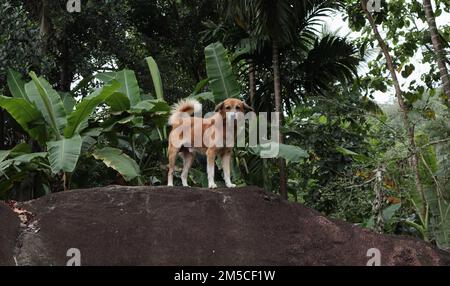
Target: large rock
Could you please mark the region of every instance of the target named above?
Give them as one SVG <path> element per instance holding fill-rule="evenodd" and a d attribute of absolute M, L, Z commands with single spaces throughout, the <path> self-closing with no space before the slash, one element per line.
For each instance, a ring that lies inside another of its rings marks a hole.
<path fill-rule="evenodd" d="M 10 239 L 5 246 L 2 238 L 0 264 L 10 264 L 12 251 L 9 247 L 16 246 L 15 255 L 19 265 L 65 265 L 68 260 L 67 249 L 76 248 L 81 251 L 81 265 L 367 265 L 367 251 L 374 247 L 381 251 L 381 265 L 450 265 L 450 254 L 422 241 L 406 237 L 382 235 L 343 222 L 330 219 L 299 204 L 285 202 L 257 188 L 223 189 L 216 190 L 176 188 L 164 188 L 111 186 L 104 188 L 70 191 L 46 196 L 37 200 L 24 203 L 20 206 L 34 214 L 34 221 L 29 228 L 23 228 L 18 240 L 12 234 L 14 227 L 4 233 L 3 223 L 13 220 L 10 213 L 7 218 L 1 217 L 0 236 Z"/>
<path fill-rule="evenodd" d="M 19 220 L 17 216 L 12 211 L 9 206 L 0 201 L 0 266 L 8 266 L 15 265 L 14 258 L 14 252 L 19 233 Z"/>

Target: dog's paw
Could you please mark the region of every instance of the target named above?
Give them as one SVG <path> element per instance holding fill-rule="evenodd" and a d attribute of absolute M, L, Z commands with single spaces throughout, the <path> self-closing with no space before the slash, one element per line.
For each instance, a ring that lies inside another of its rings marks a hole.
<path fill-rule="evenodd" d="M 228 187 L 226 188 L 235 188 L 236 186 L 236 184 L 230 183 L 225 185 Z"/>
<path fill-rule="evenodd" d="M 173 184 L 167 184 L 168 187 L 173 187 Z"/>
<path fill-rule="evenodd" d="M 210 189 L 216 189 L 217 187 L 218 186 L 214 183 L 210 183 L 209 186 Z"/>

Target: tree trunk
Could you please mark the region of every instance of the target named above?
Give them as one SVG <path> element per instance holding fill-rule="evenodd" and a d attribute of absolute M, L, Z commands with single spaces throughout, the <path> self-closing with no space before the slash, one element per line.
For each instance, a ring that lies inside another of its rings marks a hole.
<path fill-rule="evenodd" d="M 1 108 L 0 111 L 0 150 L 3 150 L 5 146 L 5 122 L 4 112 Z"/>
<path fill-rule="evenodd" d="M 440 35 L 436 24 L 434 12 L 432 8 L 431 1 L 429 0 L 423 0 L 423 3 L 427 21 L 428 23 L 434 50 L 435 55 L 436 53 L 436 58 L 440 72 L 444 92 L 446 96 L 447 100 L 447 104 L 450 109 L 450 80 L 447 67 L 446 66 L 446 60 L 445 51 L 442 46 Z"/>
<path fill-rule="evenodd" d="M 249 90 L 250 102 L 250 106 L 253 108 L 255 108 L 255 101 L 256 85 L 256 81 L 254 65 L 252 58 L 248 60 L 249 72 Z"/>
<path fill-rule="evenodd" d="M 372 212 L 374 219 L 374 226 L 375 230 L 379 233 L 383 233 L 384 226 L 385 222 L 383 216 L 383 212 L 385 197 L 382 189 L 383 187 L 383 177 L 382 168 L 378 167 L 375 172 L 375 178 L 374 188 L 375 198 L 372 204 Z"/>
<path fill-rule="evenodd" d="M 274 42 L 272 47 L 273 51 L 273 62 L 274 84 L 275 106 L 275 111 L 279 114 L 280 118 L 280 126 L 283 122 L 283 115 L 281 95 L 281 88 L 280 71 L 279 56 L 279 52 L 278 43 Z M 286 167 L 286 163 L 283 158 L 279 158 L 278 160 L 280 183 L 280 187 L 279 191 L 282 198 L 283 199 L 287 200 L 288 196 L 287 195 L 287 188 Z M 279 143 L 284 143 L 283 136 L 280 131 L 279 136 Z"/>
<path fill-rule="evenodd" d="M 60 63 L 60 81 L 59 88 L 61 91 L 68 92 L 70 91 L 71 84 L 73 75 L 69 65 L 70 55 L 70 51 L 66 40 L 62 44 L 61 48 L 62 54 L 61 52 Z"/>
<path fill-rule="evenodd" d="M 410 152 L 412 152 L 411 160 L 411 164 L 414 175 L 415 180 L 416 188 L 420 195 L 423 202 L 421 213 L 424 219 L 426 217 L 427 207 L 427 203 L 423 188 L 422 187 L 420 173 L 418 163 L 419 159 L 415 142 L 415 135 L 414 126 L 411 125 L 409 119 L 409 112 L 408 108 L 405 104 L 401 88 L 399 83 L 394 65 L 386 43 L 381 36 L 379 32 L 376 24 L 372 16 L 367 9 L 367 0 L 361 0 L 362 7 L 368 19 L 373 31 L 375 36 L 384 55 L 386 59 L 387 65 L 391 75 L 394 84 L 397 100 L 402 113 L 402 117 L 404 126 L 407 131 L 410 147 Z"/>
<path fill-rule="evenodd" d="M 47 0 L 42 0 L 41 5 L 40 19 L 41 23 L 40 24 L 40 29 L 41 49 L 41 56 L 44 56 L 47 52 L 47 40 L 49 35 L 50 25 L 48 17 L 48 5 Z"/>

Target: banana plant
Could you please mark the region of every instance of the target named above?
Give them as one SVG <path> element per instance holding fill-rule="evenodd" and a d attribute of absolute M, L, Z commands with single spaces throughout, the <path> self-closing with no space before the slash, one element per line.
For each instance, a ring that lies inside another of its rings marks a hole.
<path fill-rule="evenodd" d="M 100 149 L 93 150 L 93 156 L 121 174 L 125 181 L 131 181 L 136 179 L 138 184 L 143 184 L 143 171 L 149 170 L 149 166 L 155 161 L 150 159 L 148 146 L 166 141 L 167 137 L 166 122 L 170 108 L 164 99 L 163 87 L 160 73 L 156 61 L 151 57 L 147 57 L 146 61 L 153 81 L 155 96 L 142 93 L 134 71 L 125 69 L 117 72 L 109 72 L 98 74 L 94 77 L 106 83 L 116 80 L 121 84 L 121 88 L 112 96 L 105 101 L 112 111 L 100 126 L 101 130 L 99 136 L 107 141 L 107 146 L 96 146 Z M 165 156 L 165 148 L 162 144 L 162 160 Z"/>
<path fill-rule="evenodd" d="M 130 157 L 124 152 L 114 146 L 102 146 L 97 139 L 103 134 L 117 138 L 123 146 L 126 142 L 119 130 L 125 126 L 133 130 L 129 144 L 130 154 L 139 153 L 135 149 L 135 143 L 141 136 L 155 141 L 154 131 L 158 136 L 160 142 L 164 141 L 168 135 L 164 125 L 170 108 L 164 100 L 162 82 L 158 67 L 154 59 L 150 57 L 146 59 L 154 83 L 156 98 L 142 94 L 134 72 L 127 69 L 117 72 L 99 74 L 94 76 L 104 82 L 104 86 L 98 89 L 77 103 L 69 94 L 59 93 L 43 78 L 37 76 L 34 72 L 30 72 L 31 81 L 26 83 L 19 73 L 12 70 L 8 71 L 7 83 L 12 97 L 0 96 L 0 107 L 7 111 L 30 137 L 36 141 L 44 152 L 36 153 L 39 158 L 46 160 L 48 167 L 53 174 L 63 174 L 64 189 L 69 188 L 70 174 L 74 172 L 81 155 L 93 156 L 121 174 L 126 181 L 137 180 L 138 184 L 142 184 L 142 174 L 136 159 L 145 166 L 144 162 L 152 162 L 143 158 L 144 150 L 140 152 L 140 158 L 134 155 Z M 16 168 L 20 165 L 13 158 L 5 157 L 1 164 L 1 176 L 7 168 Z M 105 104 L 101 111 L 106 111 L 107 117 L 101 122 L 97 121 L 98 117 L 91 117 L 98 106 Z M 150 131 L 144 124 L 144 116 L 151 117 L 156 128 Z M 36 158 L 30 151 L 30 160 Z M 89 119 L 95 122 L 89 127 Z"/>
<path fill-rule="evenodd" d="M 64 183 L 64 190 L 70 186 L 66 176 L 74 171 L 80 157 L 83 140 L 82 132 L 88 127 L 88 120 L 96 108 L 118 90 L 120 86 L 119 82 L 113 81 L 98 89 L 70 109 L 66 109 L 61 96 L 43 77 L 38 77 L 34 72 L 30 72 L 31 81 L 26 84 L 18 73 L 10 70 L 8 74 L 8 84 L 12 97 L 0 96 L 0 107 L 6 110 L 34 140 L 38 142 L 42 149 L 47 151 L 46 156 L 53 174 L 63 173 Z"/>

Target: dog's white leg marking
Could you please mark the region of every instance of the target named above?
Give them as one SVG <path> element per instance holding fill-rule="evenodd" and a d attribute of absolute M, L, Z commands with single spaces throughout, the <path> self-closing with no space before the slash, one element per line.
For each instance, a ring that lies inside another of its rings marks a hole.
<path fill-rule="evenodd" d="M 183 163 L 184 161 L 183 170 L 181 175 L 182 185 L 185 187 L 189 187 L 187 179 L 188 179 L 188 173 L 191 166 L 193 162 L 194 157 L 192 153 L 188 152 L 184 152 L 183 155 Z"/>
<path fill-rule="evenodd" d="M 215 161 L 215 150 L 213 149 L 208 149 L 207 152 L 207 167 L 208 183 L 208 187 L 212 189 L 217 188 L 217 186 L 214 181 Z"/>
<path fill-rule="evenodd" d="M 207 169 L 208 177 L 208 187 L 212 189 L 217 188 L 217 186 L 214 181 L 214 168 L 215 170 L 214 164 L 212 164 L 208 163 Z"/>
<path fill-rule="evenodd" d="M 231 162 L 231 153 L 226 152 L 228 153 L 223 154 L 222 159 L 222 166 L 224 174 L 224 179 L 225 183 L 228 188 L 233 188 L 237 186 L 231 182 L 230 174 Z"/>

